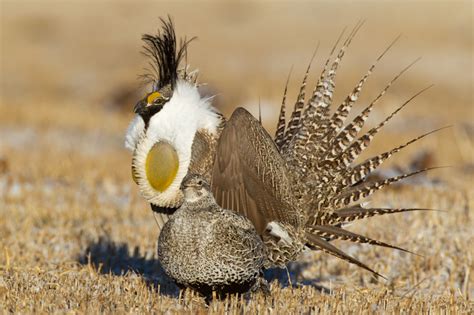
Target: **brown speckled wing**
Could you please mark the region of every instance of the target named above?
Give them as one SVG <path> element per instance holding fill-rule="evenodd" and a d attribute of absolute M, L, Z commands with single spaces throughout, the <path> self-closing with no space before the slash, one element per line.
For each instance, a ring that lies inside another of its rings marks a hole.
<path fill-rule="evenodd" d="M 224 128 L 217 146 L 216 158 L 212 174 L 212 190 L 217 202 L 221 207 L 233 210 L 244 215 L 251 220 L 259 234 L 263 233 L 268 222 L 275 221 L 290 223 L 295 226 L 299 225 L 299 217 L 293 208 L 290 200 L 291 196 L 290 181 L 286 165 L 272 139 L 258 121 L 248 112 L 242 108 L 237 108 Z"/>

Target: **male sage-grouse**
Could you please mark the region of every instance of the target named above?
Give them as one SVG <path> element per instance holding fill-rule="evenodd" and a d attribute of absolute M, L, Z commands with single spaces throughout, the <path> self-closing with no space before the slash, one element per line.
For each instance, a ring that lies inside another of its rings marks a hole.
<path fill-rule="evenodd" d="M 341 104 L 331 111 L 337 69 L 345 52 L 361 25 L 357 24 L 336 54 L 337 41 L 311 94 L 306 95 L 306 84 L 310 66 L 306 71 L 289 122 L 285 121 L 286 87 L 284 92 L 275 138 L 269 135 L 259 121 L 243 108 L 237 108 L 228 121 L 212 107 L 210 98 L 202 98 L 198 92 L 196 73 L 188 73 L 186 64 L 180 68 L 189 41 L 183 40 L 178 47 L 172 20 L 162 20 L 163 28 L 155 35 L 143 35 L 144 52 L 150 59 L 150 71 L 144 77 L 151 82 L 151 90 L 135 107 L 135 117 L 127 130 L 126 145 L 133 153 L 132 174 L 142 194 L 158 215 L 161 228 L 168 218 L 183 202 L 182 182 L 187 174 L 199 174 L 211 184 L 211 190 L 217 203 L 223 208 L 233 210 L 250 220 L 265 246 L 266 257 L 264 267 L 283 266 L 296 259 L 306 249 L 320 250 L 357 265 L 377 275 L 371 268 L 332 245 L 330 241 L 336 239 L 402 249 L 343 229 L 345 223 L 373 216 L 411 211 L 420 209 L 364 208 L 360 201 L 380 189 L 408 177 L 428 171 L 424 169 L 399 176 L 375 181 L 366 180 L 368 175 L 394 154 L 431 133 L 424 134 L 391 150 L 359 163 L 355 161 L 385 124 L 425 89 L 408 99 L 384 120 L 364 134 L 358 135 L 374 106 L 389 88 L 413 63 L 396 75 L 367 107 L 349 123 L 344 124 L 365 83 L 377 64 L 393 43 L 379 57 Z M 207 264 L 208 268 L 217 270 L 201 270 L 204 274 L 220 276 L 218 267 Z M 192 258 L 197 265 L 207 265 L 206 256 L 199 255 Z M 228 258 L 240 260 L 240 250 Z M 227 228 L 231 231 L 237 227 L 230 223 Z M 225 241 L 226 234 L 222 231 L 222 239 L 213 241 Z M 178 275 L 168 270 L 179 282 Z M 226 276 L 233 277 L 234 273 L 230 272 Z M 210 236 L 203 232 L 203 238 Z"/>

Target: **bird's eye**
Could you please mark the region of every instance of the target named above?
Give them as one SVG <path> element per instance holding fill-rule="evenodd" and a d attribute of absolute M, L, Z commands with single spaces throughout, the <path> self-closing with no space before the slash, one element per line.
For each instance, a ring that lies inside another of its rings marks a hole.
<path fill-rule="evenodd" d="M 198 180 L 197 185 L 202 186 L 203 185 L 203 181 L 202 180 Z"/>
<path fill-rule="evenodd" d="M 158 92 L 151 92 L 147 97 L 147 103 L 148 105 L 155 104 L 159 104 L 163 99 L 162 94 Z"/>

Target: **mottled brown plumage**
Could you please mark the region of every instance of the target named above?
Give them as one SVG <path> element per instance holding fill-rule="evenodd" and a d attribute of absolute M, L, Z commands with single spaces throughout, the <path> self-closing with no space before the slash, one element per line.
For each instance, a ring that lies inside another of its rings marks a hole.
<path fill-rule="evenodd" d="M 208 184 L 202 176 L 190 174 L 186 176 L 182 183 L 182 188 L 185 198 L 181 207 L 171 216 L 164 226 L 160 234 L 158 244 L 158 256 L 163 267 L 167 274 L 179 284 L 196 290 L 207 296 L 215 291 L 221 293 L 244 292 L 256 288 L 265 282 L 259 279 L 266 258 L 265 247 L 250 220 L 231 210 L 224 209 L 217 205 L 213 197 Z"/>

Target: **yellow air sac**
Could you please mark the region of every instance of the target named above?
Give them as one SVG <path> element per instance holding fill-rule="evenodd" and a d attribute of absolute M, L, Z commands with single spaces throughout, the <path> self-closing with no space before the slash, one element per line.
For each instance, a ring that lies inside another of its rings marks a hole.
<path fill-rule="evenodd" d="M 178 156 L 176 151 L 170 144 L 163 142 L 155 143 L 147 155 L 145 166 L 147 179 L 151 186 L 156 190 L 162 192 L 171 184 L 176 176 L 178 170 L 179 164 Z"/>

